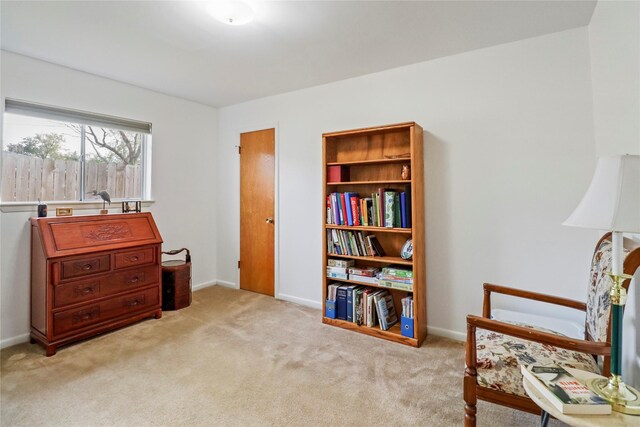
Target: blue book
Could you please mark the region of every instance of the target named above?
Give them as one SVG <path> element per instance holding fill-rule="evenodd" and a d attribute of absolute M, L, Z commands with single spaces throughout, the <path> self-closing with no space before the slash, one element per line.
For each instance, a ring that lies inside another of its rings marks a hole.
<path fill-rule="evenodd" d="M 406 223 L 406 228 L 412 228 L 412 214 L 411 212 L 412 208 L 411 191 L 411 187 L 408 183 L 405 187 L 406 210 L 407 214 Z"/>
<path fill-rule="evenodd" d="M 347 320 L 347 285 L 342 285 L 337 288 L 336 305 L 336 319 Z"/>
<path fill-rule="evenodd" d="M 343 217 L 342 202 L 340 195 L 340 193 L 336 193 L 336 197 L 337 203 L 338 212 L 339 220 L 337 224 L 340 225 L 344 225 L 345 223 L 345 218 Z"/>
<path fill-rule="evenodd" d="M 340 213 L 336 195 L 336 193 L 332 193 L 331 196 L 331 200 L 334 219 L 334 224 L 339 225 L 340 223 Z"/>
<path fill-rule="evenodd" d="M 406 193 L 401 191 L 400 196 L 401 218 L 401 227 L 404 228 L 408 228 L 407 225 L 407 212 L 406 197 Z"/>
<path fill-rule="evenodd" d="M 352 197 L 352 193 L 348 192 L 345 192 L 345 201 L 347 217 L 347 225 L 349 226 L 353 226 L 353 218 L 352 214 L 350 198 Z"/>
<path fill-rule="evenodd" d="M 353 315 L 353 301 L 354 291 L 357 287 L 357 285 L 352 285 L 347 287 L 347 309 L 346 320 L 350 322 L 354 322 Z"/>

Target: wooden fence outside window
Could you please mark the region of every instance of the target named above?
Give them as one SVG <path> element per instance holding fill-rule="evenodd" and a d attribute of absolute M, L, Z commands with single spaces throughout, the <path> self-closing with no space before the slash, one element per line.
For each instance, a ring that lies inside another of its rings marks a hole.
<path fill-rule="evenodd" d="M 2 173 L 0 199 L 4 202 L 31 201 L 63 201 L 80 200 L 80 162 L 73 160 L 59 160 L 45 159 L 4 151 L 2 151 Z M 85 163 L 85 192 L 106 190 L 110 195 L 112 200 L 127 198 L 141 198 L 141 191 L 142 169 L 140 165 L 125 165 L 121 163 L 109 163 L 89 161 Z M 93 195 L 84 195 L 84 199 L 93 199 Z"/>

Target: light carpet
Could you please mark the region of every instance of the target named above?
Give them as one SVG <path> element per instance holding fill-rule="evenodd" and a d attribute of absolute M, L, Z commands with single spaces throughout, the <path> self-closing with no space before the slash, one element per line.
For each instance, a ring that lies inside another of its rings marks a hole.
<path fill-rule="evenodd" d="M 431 335 L 420 349 L 416 349 L 321 324 L 320 311 L 249 292 L 214 286 L 194 293 L 192 306 L 179 311 L 165 312 L 161 320 L 149 320 L 73 345 L 62 347 L 54 357 L 46 358 L 41 347 L 27 343 L 1 351 L 0 425 L 5 426 L 130 426 L 211 425 L 234 426 L 447 426 L 463 425 L 462 377 L 464 362 L 464 344 Z M 478 424 L 483 427 L 539 425 L 539 417 L 479 401 Z"/>

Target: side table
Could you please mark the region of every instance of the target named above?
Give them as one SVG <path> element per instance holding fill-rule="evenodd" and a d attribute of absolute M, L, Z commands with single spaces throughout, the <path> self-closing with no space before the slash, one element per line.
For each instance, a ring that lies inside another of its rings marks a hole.
<path fill-rule="evenodd" d="M 542 409 L 541 426 L 546 427 L 550 416 L 551 416 L 571 426 L 590 427 L 602 427 L 600 426 L 613 427 L 640 426 L 640 417 L 636 416 L 628 415 L 613 411 L 610 415 L 571 415 L 563 414 L 540 393 L 527 379 L 523 377 L 523 385 L 528 396 Z M 565 367 L 575 378 L 583 383 L 592 378 L 602 377 L 596 374 L 571 368 Z"/>

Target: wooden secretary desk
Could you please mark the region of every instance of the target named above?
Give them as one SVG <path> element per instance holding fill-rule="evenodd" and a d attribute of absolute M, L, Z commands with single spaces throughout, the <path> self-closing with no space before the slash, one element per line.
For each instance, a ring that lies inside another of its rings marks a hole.
<path fill-rule="evenodd" d="M 59 346 L 83 339 L 150 317 L 161 318 L 161 250 L 162 238 L 150 213 L 135 213 L 63 217 L 31 218 L 31 343 L 37 342 L 45 347 L 47 356 L 54 356 Z"/>

